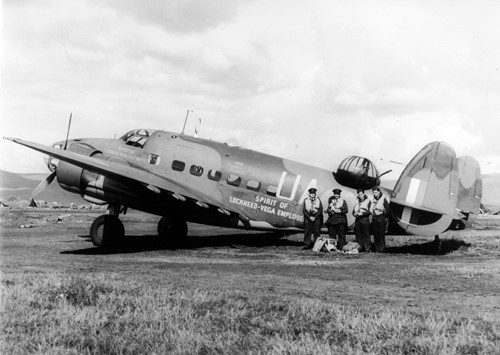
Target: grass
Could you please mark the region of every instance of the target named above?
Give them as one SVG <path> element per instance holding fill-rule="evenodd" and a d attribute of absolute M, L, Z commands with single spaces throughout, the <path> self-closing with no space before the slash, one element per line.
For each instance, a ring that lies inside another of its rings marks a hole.
<path fill-rule="evenodd" d="M 311 353 L 487 353 L 500 353 L 500 229 L 485 224 L 474 230 L 447 232 L 442 238 L 443 253 L 436 255 L 432 238 L 388 236 L 389 253 L 348 255 L 314 253 L 301 250 L 301 234 L 279 239 L 267 235 L 191 225 L 192 248 L 162 251 L 155 243 L 156 219 L 127 213 L 127 240 L 122 247 L 100 250 L 93 248 L 87 238 L 88 225 L 95 216 L 79 213 L 65 216 L 59 221 L 28 229 L 18 228 L 21 223 L 32 222 L 30 214 L 14 215 L 1 222 L 3 230 L 0 234 L 0 353 Z M 52 220 L 52 214 L 43 214 L 45 220 Z"/>
<path fill-rule="evenodd" d="M 493 319 L 486 316 L 471 318 L 453 313 L 385 307 L 357 307 L 307 298 L 299 298 L 234 291 L 216 291 L 186 290 L 137 282 L 131 284 L 108 275 L 73 277 L 51 275 L 44 279 L 19 275 L 3 277 L 1 288 L 1 353 L 24 353 L 28 352 L 51 353 L 166 353 L 240 353 L 244 352 L 283 353 L 460 353 L 467 354 L 500 352 L 500 334 Z"/>

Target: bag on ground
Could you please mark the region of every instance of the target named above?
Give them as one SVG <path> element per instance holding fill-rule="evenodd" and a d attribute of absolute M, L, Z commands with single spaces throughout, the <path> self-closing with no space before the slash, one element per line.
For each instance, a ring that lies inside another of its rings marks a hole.
<path fill-rule="evenodd" d="M 318 252 L 322 251 L 323 252 L 327 252 L 336 251 L 337 249 L 335 245 L 335 241 L 329 238 L 325 237 L 319 237 L 315 243 L 313 247 L 313 251 Z"/>
<path fill-rule="evenodd" d="M 314 245 L 312 250 L 316 252 L 320 252 L 322 248 L 326 242 L 327 238 L 323 237 L 319 237 L 316 241 Z"/>
<path fill-rule="evenodd" d="M 324 251 L 328 252 L 337 251 L 337 249 L 336 244 L 334 239 L 332 239 L 328 238 L 323 247 Z"/>
<path fill-rule="evenodd" d="M 353 254 L 359 252 L 360 246 L 358 243 L 354 242 L 348 242 L 342 249 L 342 251 L 348 253 Z"/>

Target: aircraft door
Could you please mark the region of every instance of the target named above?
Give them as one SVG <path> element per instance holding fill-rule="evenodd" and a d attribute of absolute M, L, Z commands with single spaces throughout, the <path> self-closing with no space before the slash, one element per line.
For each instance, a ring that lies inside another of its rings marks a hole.
<path fill-rule="evenodd" d="M 276 195 L 281 198 L 292 201 L 294 198 L 301 179 L 301 175 L 294 174 L 287 171 L 283 171 L 282 175 L 279 182 Z"/>

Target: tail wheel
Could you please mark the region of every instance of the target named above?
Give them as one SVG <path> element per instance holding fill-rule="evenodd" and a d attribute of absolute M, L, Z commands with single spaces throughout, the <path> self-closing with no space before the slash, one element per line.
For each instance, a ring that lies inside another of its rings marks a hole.
<path fill-rule="evenodd" d="M 176 216 L 165 216 L 160 219 L 158 226 L 158 234 L 164 241 L 168 241 L 169 244 L 179 245 L 187 241 L 187 237 L 188 229 L 186 221 L 184 218 Z"/>
<path fill-rule="evenodd" d="M 92 242 L 95 246 L 104 246 L 111 245 L 115 243 L 124 237 L 125 233 L 124 227 L 118 216 L 110 215 L 101 215 L 94 220 L 90 228 L 90 238 Z"/>

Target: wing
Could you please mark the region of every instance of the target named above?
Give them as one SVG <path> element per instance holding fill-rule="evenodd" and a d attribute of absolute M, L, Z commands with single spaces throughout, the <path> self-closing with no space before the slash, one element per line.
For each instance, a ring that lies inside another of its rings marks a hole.
<path fill-rule="evenodd" d="M 190 188 L 173 179 L 158 175 L 137 167 L 128 166 L 114 162 L 105 161 L 76 153 L 71 151 L 58 149 L 40 144 L 15 138 L 5 137 L 3 138 L 48 155 L 71 164 L 96 173 L 107 176 L 122 182 L 127 183 L 133 182 L 143 184 L 151 189 L 160 189 L 166 191 L 179 200 L 183 201 L 190 200 L 202 207 L 208 207 L 211 205 L 218 208 L 220 212 L 229 215 L 231 210 L 226 207 L 224 203 L 213 198 L 201 192 Z M 245 218 L 245 216 L 240 217 Z"/>

